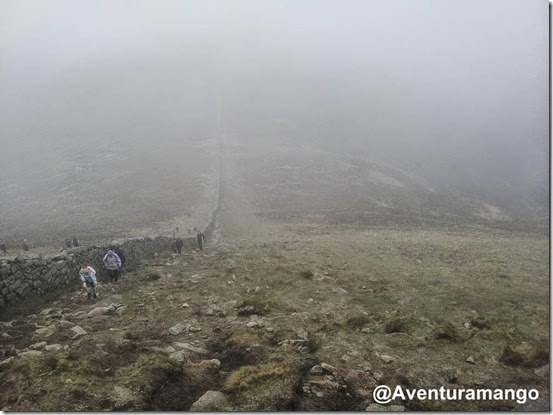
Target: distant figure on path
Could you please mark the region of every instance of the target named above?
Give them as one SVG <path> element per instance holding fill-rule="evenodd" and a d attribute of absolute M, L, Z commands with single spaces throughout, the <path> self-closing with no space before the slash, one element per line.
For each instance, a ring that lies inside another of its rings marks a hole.
<path fill-rule="evenodd" d="M 76 237 L 73 237 L 72 240 L 73 247 L 79 247 L 79 243 Z"/>
<path fill-rule="evenodd" d="M 197 231 L 196 239 L 197 239 L 198 246 L 201 251 L 203 250 L 204 236 L 202 232 L 201 231 Z"/>
<path fill-rule="evenodd" d="M 176 239 L 174 243 L 175 244 L 176 252 L 180 254 L 182 253 L 182 250 L 184 243 L 183 239 L 179 237 L 179 238 Z"/>
<path fill-rule="evenodd" d="M 26 239 L 24 239 L 22 245 L 22 249 L 25 251 L 29 251 L 30 248 L 28 244 L 27 243 Z"/>
<path fill-rule="evenodd" d="M 104 266 L 108 272 L 111 282 L 117 282 L 119 278 L 121 265 L 121 260 L 118 255 L 114 253 L 115 252 L 109 249 L 107 253 L 103 259 Z"/>
<path fill-rule="evenodd" d="M 80 271 L 79 274 L 83 287 L 87 293 L 87 299 L 93 299 L 97 298 L 97 293 L 96 295 L 95 288 L 97 284 L 96 275 L 95 270 L 90 266 L 83 266 Z"/>
<path fill-rule="evenodd" d="M 0 241 L 0 250 L 4 251 L 2 252 L 6 254 L 7 254 L 6 246 L 4 241 Z"/>
<path fill-rule="evenodd" d="M 73 243 L 73 242 L 71 238 L 66 238 L 65 241 L 65 246 L 68 248 L 72 248 L 74 246 Z"/>

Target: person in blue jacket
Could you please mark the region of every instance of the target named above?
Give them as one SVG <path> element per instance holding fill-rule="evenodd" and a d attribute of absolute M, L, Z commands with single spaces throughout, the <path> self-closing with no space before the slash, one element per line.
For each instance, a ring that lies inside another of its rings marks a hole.
<path fill-rule="evenodd" d="M 83 287 L 87 293 L 87 299 L 94 299 L 98 297 L 95 291 L 95 287 L 97 286 L 96 271 L 90 266 L 83 266 L 79 273 L 80 278 Z"/>

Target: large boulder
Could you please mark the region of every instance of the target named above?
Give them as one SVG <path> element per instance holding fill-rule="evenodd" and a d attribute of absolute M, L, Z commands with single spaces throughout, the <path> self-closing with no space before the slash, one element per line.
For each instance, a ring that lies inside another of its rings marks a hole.
<path fill-rule="evenodd" d="M 224 411 L 227 405 L 227 399 L 226 395 L 218 391 L 209 390 L 203 395 L 195 402 L 191 405 L 190 411 L 208 412 L 209 411 Z"/>

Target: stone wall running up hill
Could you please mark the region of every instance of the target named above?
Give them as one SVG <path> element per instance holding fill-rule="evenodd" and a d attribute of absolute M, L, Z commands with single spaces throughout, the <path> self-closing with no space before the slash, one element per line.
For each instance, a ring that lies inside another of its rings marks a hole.
<path fill-rule="evenodd" d="M 22 255 L 15 257 L 0 258 L 0 310 L 5 307 L 22 301 L 27 298 L 41 294 L 71 284 L 79 284 L 78 275 L 80 268 L 84 265 L 90 265 L 97 271 L 97 275 L 100 280 L 106 276 L 102 263 L 102 259 L 109 247 L 119 247 L 125 255 L 127 264 L 131 265 L 139 260 L 153 257 L 156 252 L 170 251 L 173 238 L 160 236 L 159 237 L 134 239 L 119 243 L 103 246 L 93 246 L 73 248 L 52 256 L 42 256 L 35 254 Z M 185 241 L 185 248 L 196 248 L 195 238 L 190 238 Z"/>

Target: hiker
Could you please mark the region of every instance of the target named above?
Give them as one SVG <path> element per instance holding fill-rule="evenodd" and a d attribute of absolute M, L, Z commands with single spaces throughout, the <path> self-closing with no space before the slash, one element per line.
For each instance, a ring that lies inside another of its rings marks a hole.
<path fill-rule="evenodd" d="M 96 295 L 95 288 L 97 284 L 96 275 L 95 270 L 90 266 L 83 266 L 80 271 L 79 274 L 83 287 L 87 293 L 87 299 L 93 299 L 97 298 L 97 293 Z"/>
<path fill-rule="evenodd" d="M 198 231 L 196 237 L 199 249 L 202 251 L 203 250 L 204 236 L 202 232 Z"/>
<path fill-rule="evenodd" d="M 121 265 L 121 259 L 114 251 L 110 249 L 104 257 L 103 260 L 104 266 L 108 272 L 111 282 L 117 282 L 119 278 Z"/>
<path fill-rule="evenodd" d="M 65 246 L 68 248 L 73 248 L 73 242 L 71 238 L 66 238 L 65 241 Z"/>
<path fill-rule="evenodd" d="M 4 241 L 0 241 L 0 250 L 2 250 L 6 255 L 7 253 L 6 246 Z"/>
<path fill-rule="evenodd" d="M 176 250 L 176 252 L 180 254 L 182 253 L 182 249 L 184 244 L 184 242 L 182 238 L 177 238 L 174 243 Z"/>
<path fill-rule="evenodd" d="M 121 265 L 120 270 L 121 274 L 124 274 L 126 270 L 125 263 L 126 265 L 126 258 L 124 252 L 118 247 L 111 247 L 110 249 L 119 257 L 121 261 Z"/>
<path fill-rule="evenodd" d="M 27 243 L 26 239 L 24 239 L 22 245 L 22 249 L 25 251 L 29 251 L 30 248 L 28 244 Z"/>
<path fill-rule="evenodd" d="M 72 243 L 73 247 L 79 247 L 79 243 L 76 237 L 73 237 L 72 239 Z"/>

